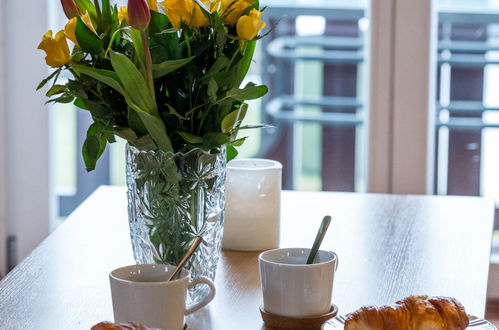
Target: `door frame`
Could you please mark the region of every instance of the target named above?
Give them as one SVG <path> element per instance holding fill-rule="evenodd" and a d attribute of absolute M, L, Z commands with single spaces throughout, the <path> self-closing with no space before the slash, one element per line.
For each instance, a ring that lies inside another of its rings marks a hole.
<path fill-rule="evenodd" d="M 436 74 L 437 14 L 434 8 L 435 0 L 371 0 L 371 18 L 370 109 L 370 131 L 368 191 L 376 193 L 422 194 L 433 193 L 435 95 Z"/>

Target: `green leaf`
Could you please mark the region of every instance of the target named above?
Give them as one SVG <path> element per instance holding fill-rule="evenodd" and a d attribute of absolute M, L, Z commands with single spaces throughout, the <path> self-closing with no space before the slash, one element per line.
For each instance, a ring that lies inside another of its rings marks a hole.
<path fill-rule="evenodd" d="M 167 16 L 162 13 L 154 11 L 151 11 L 151 20 L 149 26 L 149 32 L 151 36 L 152 37 L 153 37 L 157 34 L 158 34 L 167 29 L 171 26 Z"/>
<path fill-rule="evenodd" d="M 146 135 L 139 138 L 135 141 L 134 145 L 144 150 L 153 150 L 157 147 L 156 146 L 153 139 L 152 139 L 150 135 Z"/>
<path fill-rule="evenodd" d="M 238 152 L 236 148 L 233 145 L 229 144 L 226 146 L 227 156 L 227 162 L 228 162 L 236 158 L 238 154 Z"/>
<path fill-rule="evenodd" d="M 157 117 L 149 113 L 142 108 L 139 103 L 153 102 L 155 111 L 157 111 L 154 100 L 143 100 L 143 98 L 151 97 L 142 76 L 128 58 L 125 59 L 111 51 L 112 62 L 114 60 L 113 66 L 118 73 L 112 71 L 92 68 L 78 65 L 73 65 L 76 71 L 86 74 L 107 84 L 115 89 L 124 96 L 130 108 L 134 110 L 128 113 L 128 117 L 129 125 L 135 130 L 146 130 L 159 148 L 166 151 L 172 151 L 171 141 L 168 136 L 163 122 Z M 129 90 L 133 93 L 128 93 L 125 86 L 120 84 L 120 73 L 127 82 Z M 142 83 L 132 82 L 134 76 L 137 79 L 142 79 Z M 128 75 L 125 70 L 131 70 Z M 136 87 L 136 93 L 133 92 Z"/>
<path fill-rule="evenodd" d="M 238 147 L 242 146 L 248 137 L 245 137 L 238 139 L 230 143 L 232 145 L 236 147 Z"/>
<path fill-rule="evenodd" d="M 188 118 L 182 115 L 175 110 L 171 105 L 167 104 L 165 105 L 168 107 L 169 111 L 170 114 L 173 115 L 179 119 L 184 120 L 188 120 Z"/>
<path fill-rule="evenodd" d="M 172 147 L 170 139 L 166 133 L 166 129 L 163 122 L 158 118 L 150 114 L 143 111 L 136 111 L 139 117 L 159 149 L 168 152 L 168 151 L 173 152 L 173 147 Z"/>
<path fill-rule="evenodd" d="M 235 89 L 228 90 L 224 99 L 228 98 L 240 101 L 250 100 L 257 99 L 265 95 L 268 91 L 268 87 L 264 85 L 255 86 L 254 85 L 248 86 L 242 89 L 235 88 Z"/>
<path fill-rule="evenodd" d="M 203 138 L 192 134 L 187 132 L 179 132 L 179 134 L 183 139 L 189 143 L 194 144 L 199 144 L 203 143 Z"/>
<path fill-rule="evenodd" d="M 36 89 L 37 91 L 44 87 L 48 82 L 58 74 L 60 73 L 62 69 L 60 68 L 51 73 L 47 78 L 46 78 L 40 82 Z"/>
<path fill-rule="evenodd" d="M 47 91 L 46 96 L 49 97 L 50 97 L 57 94 L 61 94 L 68 91 L 66 85 L 54 85 Z"/>
<path fill-rule="evenodd" d="M 100 140 L 95 136 L 87 137 L 83 145 L 82 153 L 87 172 L 89 172 L 95 169 L 96 163 L 99 157 L 99 153 L 101 149 L 100 144 Z"/>
<path fill-rule="evenodd" d="M 75 98 L 74 97 L 74 96 L 67 94 L 63 94 L 63 95 L 57 98 L 53 99 L 50 100 L 45 103 L 60 103 L 65 104 L 73 102 Z"/>
<path fill-rule="evenodd" d="M 255 125 L 247 125 L 239 127 L 238 130 L 252 129 L 267 128 L 275 128 L 275 126 L 267 124 L 257 124 Z"/>
<path fill-rule="evenodd" d="M 137 68 L 131 61 L 131 60 L 124 55 L 113 51 L 110 52 L 111 63 L 125 90 L 135 104 L 144 111 L 150 114 L 157 115 L 158 113 L 154 95 L 148 89 L 146 81 Z"/>
<path fill-rule="evenodd" d="M 139 30 L 131 28 L 129 32 L 135 52 L 134 60 L 138 61 L 139 66 L 139 70 L 144 77 L 145 77 L 145 58 L 143 45 L 141 33 Z"/>
<path fill-rule="evenodd" d="M 118 136 L 126 140 L 129 144 L 133 145 L 142 149 L 151 150 L 155 148 L 155 144 L 150 135 L 146 135 L 139 138 L 135 132 L 135 131 L 130 128 L 124 128 L 122 129 L 116 130 L 114 133 Z"/>
<path fill-rule="evenodd" d="M 141 136 L 148 134 L 146 128 L 139 117 L 137 111 L 136 111 L 130 107 L 128 107 L 127 117 L 128 125 L 131 129 Z"/>
<path fill-rule="evenodd" d="M 246 115 L 248 107 L 246 103 L 241 105 L 241 108 L 230 113 L 222 120 L 222 124 L 221 126 L 222 132 L 227 133 L 232 131 L 242 122 Z"/>
<path fill-rule="evenodd" d="M 76 98 L 74 102 L 74 105 L 79 108 L 85 110 L 89 110 L 89 109 L 81 98 Z"/>
<path fill-rule="evenodd" d="M 208 83 L 207 94 L 212 102 L 215 103 L 217 100 L 218 85 L 215 79 L 211 78 Z"/>
<path fill-rule="evenodd" d="M 111 25 L 113 24 L 112 17 L 112 12 L 110 2 L 110 0 L 102 0 L 102 8 L 101 19 L 101 23 L 105 31 L 106 30 L 113 26 Z"/>
<path fill-rule="evenodd" d="M 109 70 L 99 69 L 91 67 L 80 65 L 71 62 L 71 67 L 78 73 L 84 74 L 98 80 L 113 88 L 126 97 L 128 96 L 124 89 L 118 76 L 115 72 Z"/>
<path fill-rule="evenodd" d="M 153 59 L 153 63 L 159 63 L 165 60 L 179 59 L 181 56 L 181 48 L 178 47 L 179 41 L 179 37 L 177 31 L 171 25 L 166 15 L 162 13 L 151 11 L 151 21 L 149 27 L 149 35 L 153 44 L 157 44 L 151 47 L 151 51 Z M 156 48 L 161 49 L 156 53 L 152 50 Z M 159 58 L 159 61 L 154 59 Z"/>
<path fill-rule="evenodd" d="M 106 139 L 102 137 L 103 126 L 95 123 L 88 128 L 87 133 L 87 137 L 83 145 L 82 152 L 87 171 L 91 171 L 95 169 L 95 166 L 97 161 L 103 153 L 107 144 Z"/>
<path fill-rule="evenodd" d="M 244 79 L 251 65 L 253 57 L 256 47 L 256 40 L 252 40 L 247 43 L 244 53 L 244 55 L 241 61 L 241 71 L 239 81 L 237 85 L 240 85 Z"/>
<path fill-rule="evenodd" d="M 94 20 L 97 18 L 96 11 L 96 10 L 93 3 L 89 0 L 75 0 L 75 2 L 81 11 L 82 13 L 89 12 L 90 17 Z"/>
<path fill-rule="evenodd" d="M 203 136 L 203 144 L 208 148 L 214 148 L 226 144 L 230 142 L 230 138 L 225 134 L 221 133 L 208 133 Z"/>
<path fill-rule="evenodd" d="M 104 44 L 103 40 L 101 39 L 85 24 L 80 16 L 77 16 L 77 22 L 75 32 L 76 38 L 80 47 L 83 51 L 88 52 L 94 54 L 98 54 L 102 51 Z"/>
<path fill-rule="evenodd" d="M 224 69 L 228 66 L 230 65 L 230 61 L 226 56 L 222 55 L 220 55 L 215 61 L 211 68 L 205 73 L 201 79 L 202 80 L 206 80 L 210 78 Z"/>
<path fill-rule="evenodd" d="M 99 124 L 95 123 L 94 123 L 90 125 L 87 131 L 87 137 L 96 135 L 101 134 L 103 130 L 103 126 Z"/>
<path fill-rule="evenodd" d="M 180 68 L 192 61 L 195 57 L 194 56 L 188 58 L 176 60 L 168 60 L 158 64 L 153 64 L 153 74 L 154 78 L 159 78 L 168 74 L 175 71 Z"/>

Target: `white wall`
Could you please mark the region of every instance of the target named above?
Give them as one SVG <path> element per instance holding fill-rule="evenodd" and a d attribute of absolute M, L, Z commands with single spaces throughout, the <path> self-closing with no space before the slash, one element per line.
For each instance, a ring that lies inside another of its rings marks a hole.
<path fill-rule="evenodd" d="M 4 0 L 5 17 L 2 21 L 4 30 L 5 45 L 4 52 L 5 73 L 4 77 L 6 114 L 5 126 L 6 156 L 1 162 L 6 166 L 6 214 L 8 221 L 8 233 L 17 237 L 17 257 L 20 262 L 48 234 L 50 214 L 49 147 L 49 114 L 44 106 L 45 98 L 43 92 L 36 92 L 35 89 L 39 81 L 47 76 L 47 67 L 45 66 L 43 53 L 36 49 L 47 28 L 47 2 L 38 0 Z"/>
<path fill-rule="evenodd" d="M 6 117 L 3 87 L 4 89 L 4 81 L 0 78 L 0 279 L 6 272 L 6 241 L 7 237 L 6 224 L 6 196 L 5 192 L 6 178 L 5 172 L 6 158 L 5 127 Z M 4 66 L 3 66 L 5 50 L 4 37 L 4 26 L 0 24 L 0 77 L 5 77 L 4 76 Z M 0 1 L 0 22 L 4 22 L 5 13 L 4 10 L 4 3 Z"/>

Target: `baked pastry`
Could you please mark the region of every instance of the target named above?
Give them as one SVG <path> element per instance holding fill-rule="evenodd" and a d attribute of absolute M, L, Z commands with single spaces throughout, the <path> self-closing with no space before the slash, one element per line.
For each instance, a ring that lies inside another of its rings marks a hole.
<path fill-rule="evenodd" d="M 371 306 L 363 307 L 355 312 L 348 315 L 345 324 L 345 330 L 463 330 L 468 326 L 469 320 L 463 306 L 454 298 L 445 297 L 411 296 L 397 302 L 391 306 L 380 306 L 382 307 Z"/>
<path fill-rule="evenodd" d="M 139 324 L 131 323 L 122 323 L 118 324 L 110 322 L 102 322 L 100 323 L 95 325 L 90 329 L 93 330 L 159 330 L 161 329 L 157 329 L 149 328 L 145 326 Z"/>

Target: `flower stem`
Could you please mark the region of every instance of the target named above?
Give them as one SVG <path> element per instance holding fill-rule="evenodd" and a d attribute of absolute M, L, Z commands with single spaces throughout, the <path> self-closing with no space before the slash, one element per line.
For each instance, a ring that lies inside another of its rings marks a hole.
<path fill-rule="evenodd" d="M 148 37 L 145 31 L 146 30 L 141 30 L 141 34 L 144 53 L 145 62 L 146 70 L 146 76 L 148 87 L 150 90 L 153 96 L 155 96 L 154 84 L 153 80 L 152 67 L 152 60 L 150 50 L 149 51 Z"/>
<path fill-rule="evenodd" d="M 185 32 L 185 39 L 188 53 L 188 57 L 192 57 L 192 55 L 190 41 L 189 37 L 188 32 Z"/>
<path fill-rule="evenodd" d="M 99 5 L 99 0 L 94 0 L 94 3 L 96 11 L 98 17 L 100 17 L 101 13 L 100 4 Z"/>

